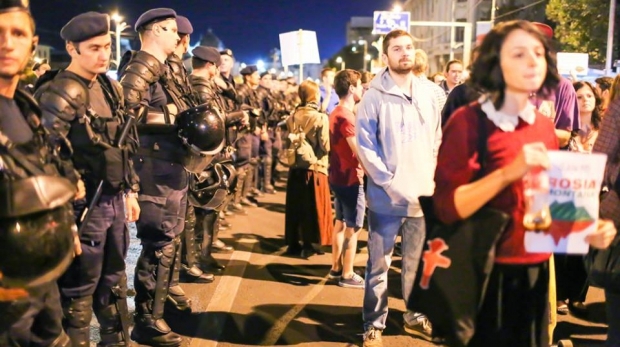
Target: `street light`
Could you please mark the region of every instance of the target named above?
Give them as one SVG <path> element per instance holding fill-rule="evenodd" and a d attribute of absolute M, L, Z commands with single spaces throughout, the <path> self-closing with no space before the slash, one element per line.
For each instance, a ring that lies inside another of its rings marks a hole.
<path fill-rule="evenodd" d="M 363 69 L 361 70 L 365 70 L 366 68 L 366 60 L 370 60 L 366 58 L 368 55 L 368 43 L 366 40 L 362 39 L 360 39 L 359 41 L 358 39 L 358 44 L 364 46 L 363 59 Z"/>
<path fill-rule="evenodd" d="M 341 66 L 341 68 L 339 69 L 344 70 L 345 68 L 345 63 L 342 58 L 343 57 L 338 56 L 336 59 L 336 63 L 339 63 Z"/>
<path fill-rule="evenodd" d="M 121 32 L 129 27 L 126 22 L 122 22 L 123 18 L 116 12 L 111 15 L 111 19 L 115 22 L 115 48 L 116 46 L 115 53 L 115 62 L 117 70 L 118 70 L 121 58 Z"/>
<path fill-rule="evenodd" d="M 392 12 L 401 12 L 402 10 L 402 6 L 399 4 L 394 4 Z"/>

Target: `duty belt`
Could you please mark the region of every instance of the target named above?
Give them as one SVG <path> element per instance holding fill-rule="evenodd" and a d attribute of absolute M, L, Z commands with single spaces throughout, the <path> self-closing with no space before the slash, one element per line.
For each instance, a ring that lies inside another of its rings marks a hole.
<path fill-rule="evenodd" d="M 179 153 L 175 151 L 162 151 L 151 148 L 147 148 L 139 147 L 136 152 L 135 155 L 141 156 L 145 156 L 165 161 L 179 164 L 183 164 L 183 160 L 184 156 Z"/>

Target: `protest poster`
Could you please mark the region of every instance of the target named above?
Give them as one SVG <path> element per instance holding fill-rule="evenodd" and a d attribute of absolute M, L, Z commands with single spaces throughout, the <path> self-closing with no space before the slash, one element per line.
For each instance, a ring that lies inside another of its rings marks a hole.
<path fill-rule="evenodd" d="M 547 230 L 525 231 L 525 251 L 532 253 L 555 253 L 584 254 L 588 252 L 589 247 L 584 238 L 595 230 L 599 214 L 599 195 L 603 178 L 607 156 L 599 153 L 589 154 L 565 151 L 549 151 L 550 167 L 548 171 L 549 179 L 549 207 L 552 220 L 551 227 Z"/>

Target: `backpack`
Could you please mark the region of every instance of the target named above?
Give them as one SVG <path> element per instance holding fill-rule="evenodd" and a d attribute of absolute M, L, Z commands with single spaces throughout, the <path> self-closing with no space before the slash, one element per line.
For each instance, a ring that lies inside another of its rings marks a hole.
<path fill-rule="evenodd" d="M 305 129 L 308 125 L 311 119 L 308 119 L 304 127 L 298 126 L 296 125 L 294 115 L 292 116 L 293 126 L 288 136 L 290 144 L 287 150 L 287 156 L 289 167 L 309 168 L 315 164 L 318 160 L 312 146 L 306 138 L 306 134 Z"/>

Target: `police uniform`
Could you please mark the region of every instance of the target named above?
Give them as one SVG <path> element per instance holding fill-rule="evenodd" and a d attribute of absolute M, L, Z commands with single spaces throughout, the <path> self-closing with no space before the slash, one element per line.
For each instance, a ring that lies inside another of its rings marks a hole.
<path fill-rule="evenodd" d="M 243 188 L 236 191 L 233 206 L 234 210 L 242 213 L 246 213 L 241 206 L 242 203 L 248 206 L 257 206 L 246 198 L 253 188 L 255 169 L 258 163 L 258 148 L 260 143 L 253 133 L 258 125 L 259 116 L 250 118 L 250 125 L 248 131 L 244 134 L 238 136 L 236 143 L 236 152 L 235 165 L 238 169 L 238 183 Z M 255 90 L 251 88 L 247 83 L 237 86 L 237 99 L 239 104 L 248 105 L 255 109 L 262 109 Z M 257 71 L 256 66 L 250 64 L 239 72 L 244 76 L 251 75 Z"/>
<path fill-rule="evenodd" d="M 69 161 L 62 161 L 56 148 L 69 149 L 65 142 L 53 142 L 62 138 L 50 134 L 41 124 L 39 107 L 31 96 L 18 89 L 11 99 L 0 95 L 0 194 L 4 202 L 0 205 L 0 270 L 2 277 L 0 284 L 3 288 L 24 287 L 28 292 L 29 297 L 9 302 L 0 302 L 0 346 L 34 346 L 69 347 L 71 342 L 62 329 L 62 311 L 56 279 L 65 271 L 73 256 L 73 234 L 77 231 L 69 203 L 75 195 L 75 185 L 80 177 Z M 0 1 L 0 14 L 15 11 L 29 12 L 27 1 Z M 54 212 L 64 207 L 64 222 L 58 219 Z M 64 250 L 60 253 L 49 253 Z"/>
<path fill-rule="evenodd" d="M 191 84 L 188 78 L 188 73 L 186 67 L 184 66 L 182 58 L 173 53 L 168 58 L 166 62 L 168 66 L 177 91 L 188 107 L 197 106 L 199 103 L 191 89 Z M 193 28 L 190 21 L 185 16 L 177 15 L 176 20 L 179 35 L 191 35 L 193 32 Z"/>
<path fill-rule="evenodd" d="M 143 249 L 137 262 L 135 279 L 136 305 L 135 327 L 132 333 L 132 339 L 139 343 L 156 346 L 176 346 L 182 342 L 181 337 L 172 331 L 163 318 L 164 306 L 168 299 L 178 309 L 191 310 L 190 303 L 180 286 L 169 286 L 177 252 L 179 237 L 184 228 L 187 203 L 188 173 L 184 170 L 191 164 L 187 160 L 192 159 L 187 141 L 182 137 L 176 124 L 181 113 L 190 107 L 175 83 L 173 75 L 168 65 L 142 49 L 127 56 L 119 75 L 125 98 L 126 106 L 137 114 L 140 146 L 134 159 L 136 171 L 140 177 L 141 192 L 139 199 L 141 214 L 137 226 Z M 140 16 L 135 25 L 136 31 L 142 31 L 153 23 L 178 17 L 173 9 L 159 8 L 147 11 Z M 181 111 L 175 115 L 170 112 L 171 107 Z"/>
<path fill-rule="evenodd" d="M 186 212 L 184 229 L 180 237 L 175 240 L 177 244 L 175 260 L 170 286 L 173 292 L 177 291 L 182 292 L 179 286 L 181 271 L 184 276 L 184 280 L 195 283 L 209 283 L 214 281 L 214 275 L 205 273 L 197 266 L 193 260 L 195 255 L 196 243 L 196 238 L 194 234 L 194 227 L 196 223 L 195 213 L 192 205 L 188 204 L 186 208 Z M 180 94 L 180 96 L 191 108 L 201 104 L 192 89 L 187 70 L 184 65 L 182 59 L 175 52 L 168 57 L 166 63 L 172 74 L 174 85 Z M 176 20 L 179 35 L 190 35 L 194 32 L 190 21 L 184 16 L 177 15 Z M 172 299 L 179 309 L 184 309 L 187 304 Z"/>
<path fill-rule="evenodd" d="M 63 175 L 71 179 L 67 184 L 65 200 L 69 201 L 75 194 L 75 185 L 79 176 L 69 163 L 62 163 L 54 150 L 53 139 L 40 123 L 40 111 L 34 100 L 24 92 L 17 90 L 13 99 L 0 97 L 0 189 L 4 202 L 19 199 L 15 194 L 26 194 L 28 198 L 22 201 L 28 204 L 27 208 L 31 209 L 35 206 L 42 205 L 43 209 L 56 198 L 49 195 L 42 199 L 36 196 L 62 187 L 49 185 L 31 189 L 18 183 L 29 183 L 29 179 Z M 70 340 L 62 328 L 62 312 L 59 293 L 55 280 L 67 267 L 71 261 L 73 253 L 73 234 L 70 230 L 69 235 L 69 257 L 64 265 L 56 268 L 57 275 L 28 289 L 29 298 L 10 302 L 0 302 L 0 346 L 37 346 L 66 347 L 70 346 Z M 36 238 L 24 244 L 29 244 L 28 250 L 12 247 L 6 242 L 11 238 L 10 230 L 6 225 L 16 213 L 7 213 L 7 206 L 3 204 L 0 214 L 2 253 L 0 268 L 3 274 L 2 286 L 8 287 L 8 256 L 15 257 L 16 272 L 31 272 L 45 262 L 45 253 L 56 247 L 55 240 L 44 236 L 39 231 L 34 234 Z M 27 213 L 21 223 L 17 224 L 15 231 L 25 236 L 29 231 L 25 229 L 36 222 L 36 216 L 30 217 Z M 48 234 L 57 232 L 53 224 L 48 222 L 41 225 Z M 68 220 L 74 225 L 73 215 L 69 205 L 66 210 Z M 58 261 L 59 257 L 52 257 L 47 261 Z M 17 254 L 25 251 L 34 252 L 31 254 Z M 38 244 L 42 237 L 47 242 Z M 16 204 L 13 208 L 25 208 Z"/>
<path fill-rule="evenodd" d="M 119 83 L 102 74 L 97 75 L 92 81 L 68 70 L 49 72 L 43 76 L 35 95 L 41 107 L 44 126 L 66 136 L 74 149 L 72 160 L 76 168 L 82 175 L 86 189 L 86 199 L 74 204 L 75 214 L 80 224 L 80 240 L 82 244 L 83 254 L 75 259 L 67 271 L 58 281 L 61 293 L 64 316 L 63 324 L 75 346 L 88 346 L 90 342 L 90 323 L 93 310 L 100 324 L 101 346 L 125 346 L 129 340 L 127 315 L 125 261 L 129 244 L 129 233 L 126 227 L 124 195 L 126 191 L 134 194 L 139 190 L 138 177 L 134 171 L 130 155 L 135 143 L 119 142 L 121 133 L 127 121 L 124 105 L 122 89 Z M 82 42 L 98 36 L 110 35 L 109 15 L 95 12 L 87 12 L 74 17 L 61 29 L 61 38 L 76 45 Z M 135 127 L 130 125 L 129 131 L 135 137 Z M 89 220 L 83 220 L 90 206 Z M 101 181 L 100 196 L 95 195 Z"/>
<path fill-rule="evenodd" d="M 225 165 L 230 172 L 227 174 L 226 197 L 222 202 L 212 201 L 209 205 L 217 207 L 207 208 L 195 207 L 196 215 L 195 235 L 198 239 L 203 238 L 199 244 L 200 256 L 195 259 L 205 269 L 220 271 L 225 267 L 218 263 L 211 255 L 214 245 L 217 250 L 230 252 L 234 249 L 218 240 L 219 224 L 218 213 L 224 208 L 231 196 L 232 190 L 236 188 L 231 175 L 236 175 L 236 171 L 230 171 L 233 167 L 229 155 L 230 151 L 226 150 L 222 155 L 219 162 L 220 165 Z M 227 131 L 239 124 L 246 115 L 248 111 L 239 111 L 226 112 L 226 101 L 223 95 L 224 91 L 213 81 L 197 75 L 193 74 L 189 76 L 195 93 L 201 103 L 208 103 L 219 110 L 226 125 Z M 198 46 L 192 52 L 194 59 L 212 63 L 217 66 L 221 65 L 220 53 L 213 47 Z M 228 142 L 226 146 L 231 146 L 233 142 Z M 214 200 L 222 197 L 213 196 Z M 214 165 L 209 169 L 214 170 Z M 211 171 L 209 175 L 215 175 Z"/>
<path fill-rule="evenodd" d="M 277 114 L 276 102 L 270 89 L 258 85 L 256 92 L 262 111 L 262 115 L 261 120 L 262 124 L 266 125 L 269 137 L 266 140 L 261 138 L 260 141 L 259 153 L 260 159 L 260 166 L 258 177 L 256 184 L 256 188 L 262 188 L 263 191 L 267 193 L 274 193 L 275 191 L 272 182 L 273 144 L 273 135 L 276 133 L 272 123 L 268 122 Z M 270 73 L 267 72 L 262 72 L 261 78 Z"/>

